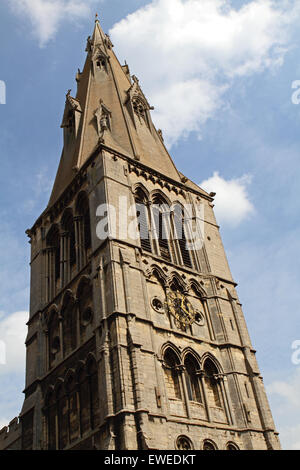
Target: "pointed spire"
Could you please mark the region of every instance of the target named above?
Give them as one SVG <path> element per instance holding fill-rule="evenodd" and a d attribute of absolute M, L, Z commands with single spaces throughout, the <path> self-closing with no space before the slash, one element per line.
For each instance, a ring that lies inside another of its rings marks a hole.
<path fill-rule="evenodd" d="M 163 141 L 162 134 L 157 132 L 151 118 L 151 107 L 141 88 L 138 78 L 134 75 L 131 79 L 128 65 L 122 66 L 115 55 L 109 36 L 103 31 L 96 13 L 93 35 L 87 39 L 87 58 L 82 72 L 76 75 L 78 85 L 75 99 L 68 94 L 63 122 L 64 132 L 64 147 L 52 194 L 49 203 L 50 207 L 74 177 L 74 168 L 80 168 L 102 143 L 108 147 L 135 161 L 139 160 L 143 164 L 162 174 L 166 174 L 175 181 L 181 181 L 181 177 L 165 147 Z"/>
<path fill-rule="evenodd" d="M 96 13 L 95 18 L 95 26 L 92 38 L 92 44 L 95 45 L 100 44 L 104 42 L 105 36 L 100 24 L 98 13 Z"/>

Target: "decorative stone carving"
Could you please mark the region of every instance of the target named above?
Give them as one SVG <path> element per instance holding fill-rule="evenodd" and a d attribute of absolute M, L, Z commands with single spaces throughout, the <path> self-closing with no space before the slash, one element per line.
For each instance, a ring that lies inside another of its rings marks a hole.
<path fill-rule="evenodd" d="M 95 115 L 97 126 L 97 130 L 99 138 L 99 142 L 104 142 L 104 137 L 105 131 L 110 131 L 111 127 L 110 128 L 111 113 L 108 109 L 104 104 L 102 100 L 100 100 L 100 104 L 98 108 L 95 113 Z"/>

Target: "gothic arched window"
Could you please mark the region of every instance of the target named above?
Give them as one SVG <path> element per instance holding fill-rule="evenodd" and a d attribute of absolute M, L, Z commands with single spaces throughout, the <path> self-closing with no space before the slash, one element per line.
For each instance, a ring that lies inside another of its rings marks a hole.
<path fill-rule="evenodd" d="M 49 363 L 50 369 L 55 363 L 61 350 L 61 346 L 60 331 L 58 313 L 54 310 L 50 313 L 50 317 L 48 325 L 48 341 Z"/>
<path fill-rule="evenodd" d="M 222 408 L 222 405 L 218 383 L 217 379 L 218 371 L 214 363 L 210 359 L 206 359 L 204 366 L 204 380 L 206 387 L 206 393 L 209 406 Z"/>
<path fill-rule="evenodd" d="M 64 449 L 68 444 L 68 401 L 65 389 L 62 383 L 57 390 L 57 403 L 58 425 L 58 435 L 59 449 Z"/>
<path fill-rule="evenodd" d="M 135 113 L 138 117 L 140 122 L 142 122 L 143 119 L 146 124 L 147 124 L 147 117 L 146 106 L 142 99 L 141 100 L 138 96 L 133 98 L 132 103 L 133 109 Z"/>
<path fill-rule="evenodd" d="M 153 217 L 154 221 L 155 231 L 155 237 L 158 243 L 159 255 L 164 259 L 168 261 L 172 261 L 171 254 L 171 241 L 170 232 L 171 228 L 170 225 L 170 209 L 163 199 L 159 197 L 155 197 L 153 201 L 152 212 Z"/>
<path fill-rule="evenodd" d="M 188 355 L 184 361 L 185 369 L 185 374 L 187 389 L 189 400 L 201 403 L 202 401 L 200 389 L 199 379 L 197 375 L 198 364 L 192 355 Z"/>
<path fill-rule="evenodd" d="M 67 381 L 66 387 L 68 395 L 69 421 L 69 430 L 70 442 L 72 442 L 79 437 L 79 431 L 80 427 L 79 422 L 79 406 L 77 392 L 77 388 L 74 375 L 70 375 Z"/>
<path fill-rule="evenodd" d="M 99 424 L 100 420 L 99 413 L 99 400 L 98 377 L 98 373 L 96 361 L 93 359 L 89 359 L 87 366 L 87 372 L 89 377 L 90 393 L 90 401 L 91 421 L 91 425 L 92 429 L 96 428 Z"/>
<path fill-rule="evenodd" d="M 96 60 L 96 66 L 99 70 L 103 70 L 107 71 L 106 64 L 106 60 L 105 56 L 101 55 L 99 55 Z"/>
<path fill-rule="evenodd" d="M 70 275 L 72 268 L 76 263 L 76 259 L 75 236 L 75 230 L 73 218 L 73 214 L 71 209 L 68 209 L 65 213 L 62 220 L 62 229 L 66 232 L 67 240 L 66 246 L 64 248 L 65 253 L 63 253 L 63 261 L 68 264 L 68 266 L 70 269 Z M 69 275 L 69 279 L 66 279 L 67 281 L 71 279 Z"/>
<path fill-rule="evenodd" d="M 150 237 L 149 222 L 149 217 L 147 205 L 147 200 L 146 196 L 143 191 L 139 188 L 135 194 L 135 200 L 137 216 L 138 224 L 138 228 L 140 236 L 141 248 L 146 251 L 152 252 Z"/>
<path fill-rule="evenodd" d="M 77 323 L 76 306 L 74 298 L 71 295 L 67 294 L 64 300 L 62 311 L 63 325 L 63 336 L 64 354 L 65 356 L 71 353 L 76 348 L 77 344 Z"/>
<path fill-rule="evenodd" d="M 90 397 L 90 393 L 89 380 L 87 375 L 85 369 L 82 368 L 78 375 L 79 392 L 80 410 L 80 420 L 81 430 L 82 434 L 86 433 L 91 427 L 91 414 Z"/>
<path fill-rule="evenodd" d="M 77 212 L 79 216 L 78 225 L 78 241 L 79 251 L 84 250 L 85 258 L 87 258 L 88 251 L 91 247 L 91 225 L 90 216 L 89 203 L 88 198 L 85 192 L 81 192 L 78 197 L 77 204 Z"/>
<path fill-rule="evenodd" d="M 172 399 L 176 398 L 178 399 L 182 399 L 180 384 L 179 374 L 178 367 L 178 360 L 176 355 L 171 349 L 167 349 L 164 355 L 164 369 L 165 377 L 167 392 L 168 397 Z"/>
<path fill-rule="evenodd" d="M 77 292 L 78 304 L 79 309 L 80 327 L 80 333 L 81 341 L 85 341 L 87 326 L 92 322 L 93 318 L 93 295 L 92 286 L 88 278 L 83 278 L 79 285 Z"/>
<path fill-rule="evenodd" d="M 187 267 L 192 268 L 191 254 L 187 247 L 186 226 L 184 216 L 184 212 L 181 206 L 177 204 L 174 209 L 173 217 L 174 225 L 174 237 L 177 241 L 179 248 L 182 263 Z"/>
<path fill-rule="evenodd" d="M 48 233 L 46 240 L 47 247 L 46 252 L 46 269 L 47 283 L 46 290 L 47 292 L 46 297 L 49 302 L 55 295 L 59 287 L 59 281 L 61 273 L 60 270 L 60 235 L 59 230 L 57 224 L 51 227 Z"/>
<path fill-rule="evenodd" d="M 56 443 L 57 435 L 56 417 L 57 415 L 57 405 L 55 395 L 53 391 L 51 391 L 51 392 L 47 394 L 45 401 L 46 414 L 47 418 L 48 445 L 48 450 L 56 450 L 57 446 L 57 441 Z"/>

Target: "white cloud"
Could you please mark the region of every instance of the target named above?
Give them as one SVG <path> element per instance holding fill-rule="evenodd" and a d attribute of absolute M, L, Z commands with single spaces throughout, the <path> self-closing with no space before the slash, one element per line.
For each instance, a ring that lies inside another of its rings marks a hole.
<path fill-rule="evenodd" d="M 0 376 L 13 373 L 24 373 L 25 365 L 25 342 L 27 331 L 26 323 L 28 320 L 28 312 L 16 312 L 7 316 L 1 315 L 0 320 Z M 5 353 L 3 357 L 3 352 Z M 3 359 L 4 356 L 5 362 Z"/>
<path fill-rule="evenodd" d="M 270 394 L 274 394 L 278 395 L 286 401 L 287 405 L 293 407 L 293 409 L 298 409 L 300 413 L 300 403 L 299 399 L 300 387 L 300 368 L 296 370 L 296 374 L 292 376 L 289 381 L 275 381 L 271 383 L 268 387 L 268 391 Z"/>
<path fill-rule="evenodd" d="M 27 19 L 29 19 L 32 25 L 34 35 L 38 38 L 40 46 L 44 46 L 49 40 L 53 39 L 56 34 L 61 23 L 69 21 L 75 21 L 91 15 L 90 5 L 95 2 L 92 0 L 13 0 L 9 0 L 10 5 L 14 13 Z"/>
<path fill-rule="evenodd" d="M 33 186 L 31 195 L 32 197 L 24 201 L 22 205 L 22 209 L 30 213 L 36 208 L 37 204 L 41 205 L 41 203 L 45 198 L 45 203 L 47 203 L 47 199 L 51 191 L 53 182 L 49 176 L 49 169 L 46 167 L 40 169 L 38 173 L 37 172 L 33 178 L 35 183 Z"/>
<path fill-rule="evenodd" d="M 228 225 L 236 226 L 249 216 L 254 213 L 254 207 L 249 198 L 247 191 L 247 187 L 251 182 L 251 176 L 245 175 L 239 178 L 228 180 L 226 180 L 220 176 L 218 172 L 215 172 L 212 177 L 202 182 L 199 186 L 208 192 L 216 192 L 215 201 L 215 210 L 217 221 Z"/>
<path fill-rule="evenodd" d="M 24 398 L 22 391 L 24 388 L 26 348 L 25 347 L 25 342 L 27 331 L 26 323 L 29 316 L 28 312 L 21 311 L 6 316 L 0 311 L 0 376 L 1 380 L 0 397 L 0 429 L 8 424 L 15 416 L 19 415 Z M 5 354 L 3 357 L 3 344 L 5 348 Z"/>
<path fill-rule="evenodd" d="M 134 73 L 142 75 L 144 88 L 153 104 L 159 106 L 159 111 L 154 114 L 155 121 L 163 130 L 168 145 L 172 145 L 192 131 L 199 133 L 204 122 L 215 114 L 223 104 L 224 92 L 234 84 L 235 79 L 263 71 L 281 65 L 289 43 L 288 26 L 299 18 L 299 9 L 296 1 L 287 1 L 277 2 L 270 0 L 252 0 L 239 9 L 235 9 L 227 0 L 153 0 L 150 4 L 137 10 L 115 25 L 110 32 L 121 60 L 126 57 Z"/>
<path fill-rule="evenodd" d="M 300 383 L 300 368 L 297 368 L 294 374 L 285 380 L 280 380 L 272 382 L 271 384 L 267 386 L 267 391 L 273 402 L 272 408 L 278 417 L 280 417 L 281 425 L 279 429 L 280 433 L 280 438 L 284 449 L 300 450 L 300 425 L 298 424 L 300 421 L 300 403 L 299 399 Z"/>

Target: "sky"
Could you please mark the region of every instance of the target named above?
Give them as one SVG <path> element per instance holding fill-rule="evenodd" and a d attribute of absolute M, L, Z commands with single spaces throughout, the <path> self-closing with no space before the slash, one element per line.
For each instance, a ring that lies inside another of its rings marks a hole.
<path fill-rule="evenodd" d="M 158 128 L 162 128 L 165 141 L 178 168 L 206 190 L 216 192 L 215 210 L 229 262 L 242 304 L 283 448 L 300 450 L 300 296 L 299 281 L 300 223 L 299 219 L 300 141 L 300 41 L 300 0 L 152 0 L 4 0 L 0 5 L 0 257 L 0 429 L 19 413 L 23 401 L 26 325 L 29 300 L 29 245 L 25 232 L 34 222 L 47 204 L 63 146 L 61 124 L 66 92 L 70 88 L 76 89 L 75 76 L 78 68 L 82 69 L 85 57 L 86 38 L 93 32 L 94 13 L 98 11 L 103 29 L 110 34 L 120 61 L 128 63 L 132 74 L 137 75 L 143 90 L 154 110 L 153 119 Z"/>

